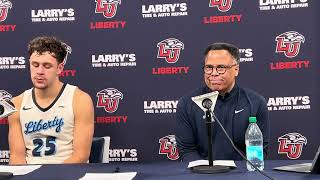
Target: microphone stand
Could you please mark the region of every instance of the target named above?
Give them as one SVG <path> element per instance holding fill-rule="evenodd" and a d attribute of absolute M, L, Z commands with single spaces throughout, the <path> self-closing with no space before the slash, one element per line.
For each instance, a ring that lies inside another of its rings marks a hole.
<path fill-rule="evenodd" d="M 245 160 L 260 173 L 266 177 L 272 180 L 274 179 L 265 173 L 257 168 L 253 163 L 246 158 L 238 148 L 237 148 L 219 120 L 215 115 L 213 111 L 211 111 L 211 107 L 213 104 L 212 100 L 210 99 L 211 97 L 214 101 L 218 97 L 213 97 L 215 95 L 205 94 L 208 97 L 203 97 L 204 95 L 194 97 L 191 99 L 205 112 L 205 116 L 204 119 L 206 119 L 207 128 L 208 142 L 208 157 L 209 165 L 205 165 L 193 167 L 192 171 L 196 173 L 204 173 L 209 174 L 226 172 L 231 171 L 232 167 L 216 165 L 215 166 L 213 165 L 212 150 L 212 122 L 216 121 L 227 138 L 230 142 L 235 151 Z M 212 96 L 209 98 L 208 95 L 209 96 Z"/>
<path fill-rule="evenodd" d="M 6 108 L 8 108 L 8 104 L 7 107 L 5 103 L 7 103 L 13 107 L 14 109 L 14 106 L 12 102 L 10 101 L 6 101 L 1 98 L 3 97 L 0 97 L 0 119 L 2 119 L 10 115 L 12 112 L 8 114 L 6 113 L 4 112 L 6 112 Z M 0 180 L 2 180 L 9 179 L 13 177 L 13 173 L 11 172 L 0 172 Z"/>
<path fill-rule="evenodd" d="M 196 173 L 207 174 L 211 174 L 227 172 L 231 170 L 231 168 L 227 166 L 215 165 L 213 165 L 213 157 L 212 138 L 212 123 L 215 121 L 212 121 L 211 112 L 210 108 L 208 108 L 205 112 L 205 116 L 207 129 L 208 143 L 208 159 L 209 165 L 205 165 L 197 166 L 192 168 L 192 171 Z"/>

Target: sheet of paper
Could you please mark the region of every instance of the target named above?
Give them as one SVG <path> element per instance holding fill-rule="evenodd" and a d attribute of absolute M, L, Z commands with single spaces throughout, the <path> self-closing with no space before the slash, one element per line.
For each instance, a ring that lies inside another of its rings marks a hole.
<path fill-rule="evenodd" d="M 136 176 L 137 172 L 126 172 L 124 173 L 87 173 L 81 178 L 78 180 L 131 180 Z"/>
<path fill-rule="evenodd" d="M 41 167 L 41 165 L 28 165 L 12 166 L 4 165 L 0 165 L 0 172 L 10 172 L 14 174 L 12 175 L 24 175 L 29 173 Z"/>
<path fill-rule="evenodd" d="M 213 165 L 218 165 L 232 167 L 237 167 L 233 160 L 215 160 L 214 162 L 213 160 Z M 195 160 L 197 161 L 193 161 L 189 162 L 188 168 L 189 168 L 202 165 L 209 165 L 209 161 L 207 160 Z"/>

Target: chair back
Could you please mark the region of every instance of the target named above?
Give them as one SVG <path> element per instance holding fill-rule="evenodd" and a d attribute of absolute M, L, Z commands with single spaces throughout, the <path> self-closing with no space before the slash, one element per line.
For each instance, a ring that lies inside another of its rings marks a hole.
<path fill-rule="evenodd" d="M 108 136 L 104 136 L 106 137 L 94 137 L 92 143 L 91 150 L 89 158 L 89 163 L 108 163 L 109 161 L 109 155 L 110 137 Z"/>

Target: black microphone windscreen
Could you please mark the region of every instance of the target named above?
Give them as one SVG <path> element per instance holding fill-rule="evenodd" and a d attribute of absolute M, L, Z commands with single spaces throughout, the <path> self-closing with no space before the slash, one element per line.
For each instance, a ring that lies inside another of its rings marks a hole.
<path fill-rule="evenodd" d="M 4 112 L 4 106 L 2 105 L 0 105 L 0 114 L 1 116 Z"/>
<path fill-rule="evenodd" d="M 209 98 L 205 98 L 204 100 L 203 98 L 202 105 L 203 107 L 207 109 L 210 109 L 213 104 L 211 100 Z"/>

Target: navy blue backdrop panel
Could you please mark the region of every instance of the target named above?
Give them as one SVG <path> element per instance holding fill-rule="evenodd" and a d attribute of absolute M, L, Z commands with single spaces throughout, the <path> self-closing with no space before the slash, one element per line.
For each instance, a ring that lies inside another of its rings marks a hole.
<path fill-rule="evenodd" d="M 174 133 L 176 105 L 180 97 L 203 84 L 203 77 L 204 49 L 210 44 L 216 42 L 228 42 L 239 46 L 241 55 L 240 74 L 237 80 L 240 86 L 251 88 L 263 95 L 267 101 L 270 116 L 271 132 L 269 159 L 312 159 L 320 142 L 318 136 L 319 123 L 318 118 L 319 96 L 317 92 L 319 88 L 319 36 L 320 24 L 317 19 L 319 15 L 317 9 L 320 5 L 318 0 L 293 0 L 289 1 L 261 0 L 257 1 L 219 0 L 190 1 L 184 0 L 151 0 L 133 1 L 117 0 L 65 1 L 31 0 L 27 2 L 10 0 L 1 0 L 0 5 L 0 88 L 16 96 L 32 86 L 30 79 L 27 46 L 28 41 L 39 35 L 52 35 L 64 41 L 69 47 L 64 71 L 59 78 L 64 82 L 77 85 L 91 96 L 95 107 L 95 136 L 111 136 L 111 145 L 109 155 L 111 161 L 146 161 L 177 160 L 179 155 L 176 145 Z M 0 163 L 7 163 L 10 155 L 7 138 L 9 121 L 5 118 L 0 120 Z"/>

